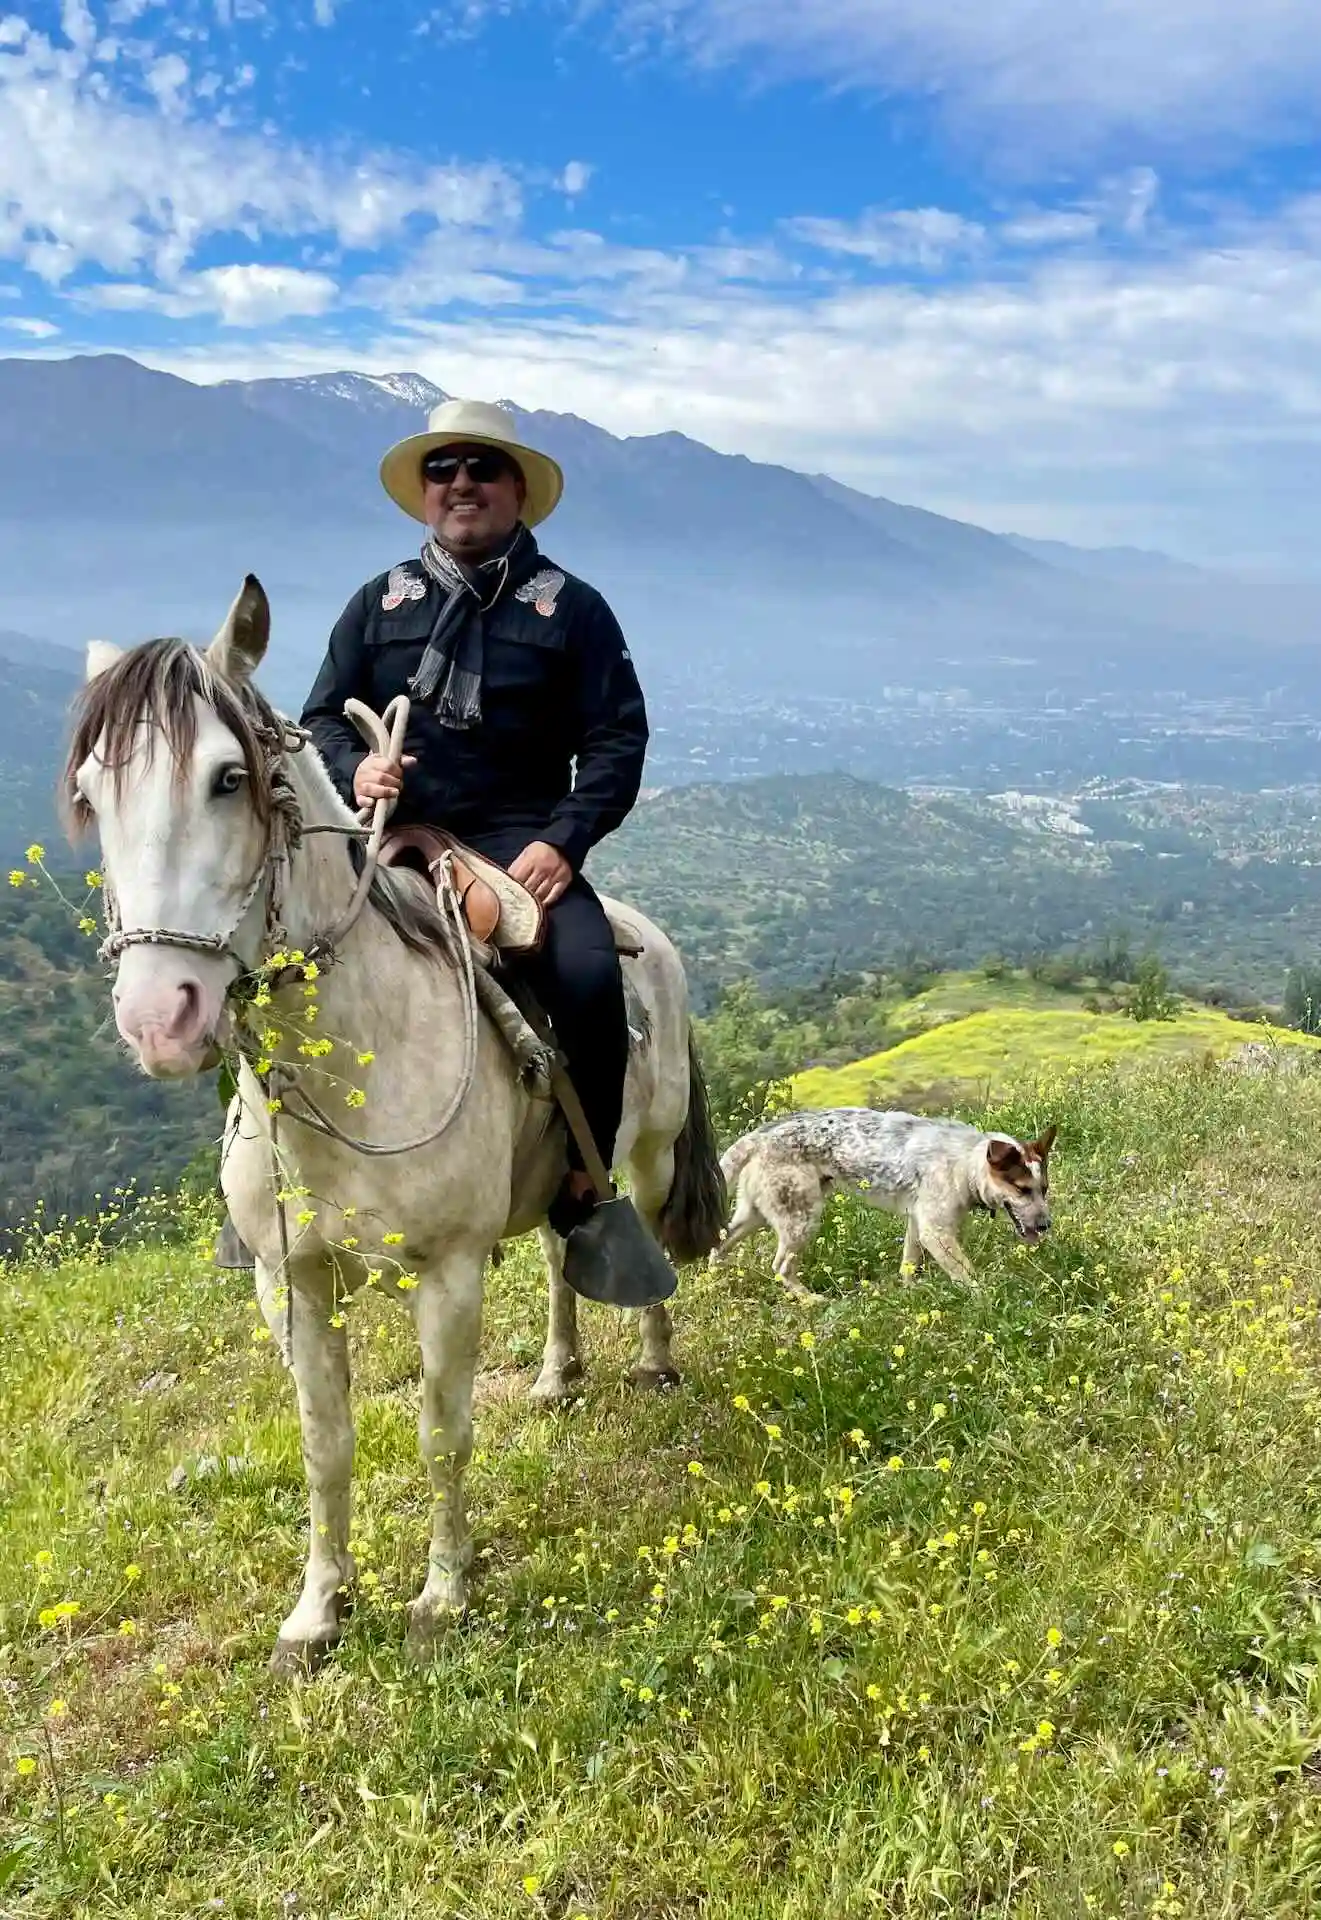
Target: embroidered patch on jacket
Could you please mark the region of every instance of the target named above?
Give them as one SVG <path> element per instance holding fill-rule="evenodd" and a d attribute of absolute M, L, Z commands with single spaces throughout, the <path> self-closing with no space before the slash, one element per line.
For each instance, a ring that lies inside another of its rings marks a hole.
<path fill-rule="evenodd" d="M 393 569 L 388 576 L 387 589 L 382 599 L 382 610 L 393 612 L 407 600 L 420 600 L 426 597 L 428 583 L 422 578 L 403 567 Z"/>
<path fill-rule="evenodd" d="M 565 575 L 557 569 L 550 568 L 539 571 L 516 590 L 515 597 L 520 602 L 533 605 L 539 614 L 548 618 L 554 613 L 558 597 L 565 584 Z"/>

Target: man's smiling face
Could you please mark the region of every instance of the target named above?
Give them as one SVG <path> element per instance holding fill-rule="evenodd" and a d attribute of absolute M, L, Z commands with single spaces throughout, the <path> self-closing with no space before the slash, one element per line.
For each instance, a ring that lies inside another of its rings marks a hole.
<path fill-rule="evenodd" d="M 517 526 L 526 495 L 525 479 L 513 460 L 499 449 L 479 444 L 456 443 L 433 450 L 423 458 L 422 469 L 426 520 L 442 546 L 458 558 L 478 558 L 502 544 Z"/>

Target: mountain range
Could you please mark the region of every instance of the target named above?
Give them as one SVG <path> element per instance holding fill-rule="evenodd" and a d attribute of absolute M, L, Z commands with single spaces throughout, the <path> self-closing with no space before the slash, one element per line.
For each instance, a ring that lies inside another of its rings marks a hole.
<path fill-rule="evenodd" d="M 790 735 L 796 713 L 816 701 L 859 712 L 891 689 L 968 689 L 1008 710 L 1153 688 L 1207 696 L 1310 681 L 1321 591 L 1238 581 L 1138 549 L 1089 549 L 1004 534 L 854 490 L 832 479 L 717 452 L 677 431 L 622 439 L 576 416 L 511 408 L 515 431 L 554 454 L 568 474 L 565 501 L 543 534 L 547 551 L 603 588 L 621 616 L 649 690 L 662 785 L 684 776 L 692 738 L 736 737 L 754 700 L 776 712 Z M 0 358 L 0 762 L 19 794 L 40 789 L 59 751 L 47 731 L 81 666 L 72 650 L 92 636 L 127 642 L 167 631 L 205 639 L 248 569 L 260 574 L 275 605 L 275 639 L 263 679 L 274 699 L 297 709 L 338 611 L 360 582 L 415 550 L 418 532 L 383 495 L 375 474 L 382 449 L 419 426 L 445 394 L 418 374 L 338 374 L 199 385 L 113 354 L 62 359 Z M 698 731 L 664 746 L 679 714 Z M 841 750 L 835 763 L 887 775 Z M 814 764 L 828 770 L 836 750 L 828 738 Z"/>
<path fill-rule="evenodd" d="M 849 688 L 863 671 L 1026 653 L 1070 672 L 1094 667 L 1097 647 L 1138 675 L 1197 640 L 1218 650 L 1248 640 L 1305 638 L 1317 596 L 1241 585 L 1164 558 L 1019 539 L 861 493 L 836 481 L 717 452 L 677 432 L 622 439 L 576 417 L 511 408 L 517 430 L 559 458 L 569 478 L 564 502 L 545 535 L 554 556 L 598 581 L 664 676 L 710 667 L 757 671 L 790 694 L 806 680 Z M 413 549 L 416 533 L 380 491 L 375 472 L 383 448 L 418 426 L 444 393 L 418 375 L 341 374 L 201 386 L 115 355 L 0 360 L 0 626 L 75 645 L 92 633 L 126 641 L 159 631 L 208 632 L 245 570 L 260 572 L 276 605 L 278 652 L 271 666 L 278 692 L 305 686 L 329 625 L 355 586 Z"/>

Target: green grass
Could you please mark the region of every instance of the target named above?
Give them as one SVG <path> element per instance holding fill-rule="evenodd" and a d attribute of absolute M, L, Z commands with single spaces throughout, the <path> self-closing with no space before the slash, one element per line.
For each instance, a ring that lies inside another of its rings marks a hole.
<path fill-rule="evenodd" d="M 1099 1065 L 1141 1065 L 1210 1055 L 1221 1058 L 1246 1043 L 1266 1041 L 1278 1047 L 1321 1047 L 1321 1042 L 1293 1031 L 1242 1022 L 1207 1007 L 1187 1007 L 1170 1021 L 1135 1022 L 1124 1016 L 1009 1005 L 950 1019 L 889 1049 L 841 1068 L 813 1068 L 793 1078 L 795 1103 L 808 1108 L 889 1103 L 909 1096 L 929 1105 L 934 1092 L 941 1099 L 996 1096 L 1021 1081 Z M 940 995 L 935 992 L 927 997 L 934 1018 Z"/>
<path fill-rule="evenodd" d="M 304 1504 L 291 1395 L 238 1276 L 216 1275 L 194 1242 L 33 1262 L 4 1271 L 0 1565 L 0 1911 L 27 1920 L 314 1916 L 321 1920 L 789 1919 L 1313 1916 L 1321 1907 L 1318 1351 L 1321 1079 L 1248 1079 L 1169 1061 L 1153 1072 L 1084 1071 L 982 1117 L 1017 1131 L 1045 1100 L 1060 1124 L 1054 1234 L 1030 1255 L 990 1220 L 969 1228 L 980 1284 L 900 1280 L 898 1223 L 840 1202 L 819 1239 L 814 1274 L 829 1300 L 809 1318 L 779 1293 L 758 1244 L 729 1273 L 690 1273 L 678 1299 L 684 1386 L 660 1399 L 623 1389 L 627 1329 L 603 1312 L 587 1313 L 592 1368 L 575 1412 L 551 1418 L 524 1398 L 540 1333 L 540 1281 L 521 1253 L 491 1278 L 472 1502 L 484 1575 L 473 1614 L 425 1674 L 403 1663 L 401 1609 L 422 1581 L 427 1497 L 415 1454 L 413 1348 L 402 1314 L 373 1297 L 354 1310 L 361 1588 L 342 1654 L 310 1685 L 274 1683 L 264 1661 L 300 1573 Z M 239 1469 L 167 1490 L 172 1468 L 233 1454 Z"/>
<path fill-rule="evenodd" d="M 994 979 L 979 971 L 944 973 L 926 991 L 898 1002 L 889 1013 L 895 1027 L 916 1035 L 934 1026 L 982 1012 L 1003 1009 L 1053 1011 L 1081 1010 L 1090 988 L 1062 989 L 1034 980 L 1026 970 L 1009 969 Z"/>

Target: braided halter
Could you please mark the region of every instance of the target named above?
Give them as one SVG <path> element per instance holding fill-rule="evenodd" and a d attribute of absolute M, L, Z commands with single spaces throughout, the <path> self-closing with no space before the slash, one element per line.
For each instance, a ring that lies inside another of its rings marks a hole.
<path fill-rule="evenodd" d="M 113 963 L 128 949 L 139 946 L 167 947 L 206 956 L 233 959 L 242 977 L 248 966 L 232 942 L 263 887 L 267 890 L 262 945 L 267 951 L 283 941 L 284 932 L 280 919 L 283 908 L 284 883 L 290 856 L 298 847 L 306 830 L 296 793 L 282 766 L 283 755 L 300 752 L 310 736 L 278 715 L 275 725 L 255 728 L 264 752 L 264 772 L 272 808 L 272 827 L 267 849 L 226 930 L 211 935 L 165 927 L 123 928 L 119 923 L 118 903 L 108 882 L 103 894 L 107 935 L 97 952 L 102 962 Z"/>

